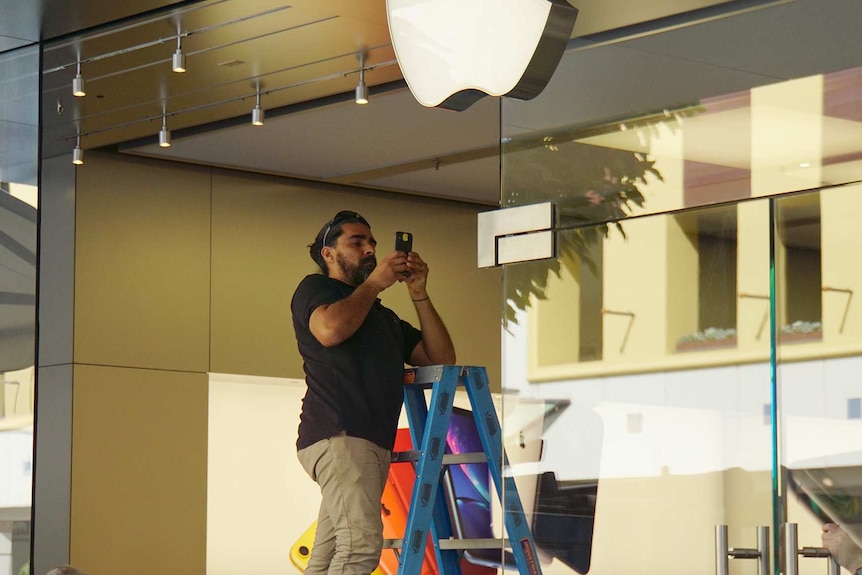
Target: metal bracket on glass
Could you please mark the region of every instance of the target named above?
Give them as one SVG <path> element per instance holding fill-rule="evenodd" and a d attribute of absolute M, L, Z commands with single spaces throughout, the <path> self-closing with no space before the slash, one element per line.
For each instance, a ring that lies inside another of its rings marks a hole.
<path fill-rule="evenodd" d="M 814 547 L 804 547 L 800 549 L 798 546 L 798 526 L 794 523 L 787 523 L 783 525 L 784 533 L 784 549 L 785 575 L 799 575 L 798 558 L 800 555 L 804 557 L 813 557 L 828 558 L 827 571 L 828 575 L 839 575 L 840 568 L 837 562 L 826 548 Z"/>
<path fill-rule="evenodd" d="M 847 294 L 844 312 L 842 318 L 838 331 L 838 333 L 843 333 L 850 306 L 854 293 L 852 289 L 846 288 L 839 288 L 828 286 L 822 286 L 822 292 L 834 292 Z"/>
<path fill-rule="evenodd" d="M 478 214 L 477 236 L 478 244 L 478 267 L 484 268 L 525 261 L 556 257 L 555 224 L 555 207 L 552 202 L 545 203 L 507 208 Z"/>
<path fill-rule="evenodd" d="M 770 575 L 769 526 L 757 526 L 757 548 L 729 548 L 728 543 L 728 525 L 715 525 L 716 564 L 716 575 L 728 575 L 729 569 L 729 558 L 740 559 L 758 559 L 758 575 Z"/>

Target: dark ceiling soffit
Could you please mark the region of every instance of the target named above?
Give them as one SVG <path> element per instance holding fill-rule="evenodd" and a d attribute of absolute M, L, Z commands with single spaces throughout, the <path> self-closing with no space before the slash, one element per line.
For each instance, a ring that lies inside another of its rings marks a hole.
<path fill-rule="evenodd" d="M 352 101 L 356 94 L 352 91 L 346 92 L 313 100 L 265 110 L 267 120 L 278 117 L 311 110 L 336 104 Z M 183 138 L 207 133 L 250 123 L 251 108 L 248 113 L 238 116 L 214 122 L 171 131 L 172 138 L 176 141 Z M 158 143 L 158 136 L 149 136 L 101 148 L 106 151 L 122 151 Z M 371 86 L 372 95 L 385 93 L 407 88 L 406 82 L 402 79 L 387 83 Z"/>
<path fill-rule="evenodd" d="M 660 33 L 670 29 L 684 27 L 741 13 L 789 3 L 796 0 L 730 0 L 722 3 L 643 22 L 575 38 L 570 40 L 567 48 L 575 50 L 596 47 L 602 45 L 616 43 L 636 38 Z"/>
<path fill-rule="evenodd" d="M 82 35 L 90 34 L 136 21 L 142 19 L 169 13 L 173 11 L 197 4 L 203 4 L 207 0 L 181 0 L 160 8 L 133 14 L 126 17 L 84 28 L 70 31 L 50 37 L 43 37 L 42 41 L 46 43 L 62 42 L 68 40 L 72 40 Z M 40 33 L 44 36 L 44 22 Z"/>

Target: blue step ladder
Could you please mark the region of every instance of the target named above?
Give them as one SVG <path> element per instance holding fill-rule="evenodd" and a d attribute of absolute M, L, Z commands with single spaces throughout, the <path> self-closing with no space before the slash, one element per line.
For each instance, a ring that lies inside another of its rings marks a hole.
<path fill-rule="evenodd" d="M 467 549 L 499 549 L 510 548 L 520 575 L 541 575 L 537 552 L 513 477 L 502 477 L 502 469 L 508 469 L 508 461 L 503 450 L 500 425 L 491 396 L 485 368 L 465 366 L 430 366 L 405 370 L 405 405 L 413 446 L 421 446 L 418 451 L 393 453 L 392 463 L 416 462 L 416 478 L 403 539 L 385 541 L 385 547 L 400 548 L 398 575 L 415 575 L 421 572 L 429 529 L 431 535 L 440 575 L 460 575 L 460 551 Z M 453 537 L 452 526 L 441 481 L 444 465 L 487 462 L 499 501 L 504 501 L 503 510 L 507 539 L 457 539 Z M 445 454 L 446 440 L 456 390 L 459 385 L 466 389 L 484 453 L 472 454 Z M 427 389 L 431 389 L 430 401 L 425 397 Z"/>

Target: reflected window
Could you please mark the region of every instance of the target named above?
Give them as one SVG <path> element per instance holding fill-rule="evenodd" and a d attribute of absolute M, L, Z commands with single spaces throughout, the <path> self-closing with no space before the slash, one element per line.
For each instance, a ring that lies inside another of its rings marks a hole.
<path fill-rule="evenodd" d="M 542 262 L 519 266 L 519 272 L 525 277 L 523 281 L 532 284 L 546 282 L 546 288 L 538 298 L 542 302 L 537 308 L 543 328 L 551 337 L 537 349 L 539 363 L 546 365 L 552 365 L 603 360 L 603 316 L 606 312 L 603 306 L 604 277 L 603 268 L 603 238 L 595 229 L 578 229 L 560 233 L 558 240 L 563 256 L 555 263 Z M 507 278 L 510 289 L 516 277 L 510 272 Z"/>
<path fill-rule="evenodd" d="M 676 342 L 676 351 L 687 351 L 717 349 L 736 345 L 737 298 L 737 222 L 735 205 L 681 214 L 674 217 L 682 235 L 675 238 L 672 234 L 670 241 L 680 242 L 680 246 L 668 246 L 673 258 L 671 262 L 671 281 L 680 284 L 673 288 L 678 293 L 690 293 L 689 298 L 681 297 L 681 303 L 691 299 L 695 308 L 691 314 L 679 314 L 668 323 L 671 331 L 680 334 Z M 678 306 L 671 306 L 670 315 Z"/>
<path fill-rule="evenodd" d="M 778 242 L 776 248 L 779 274 L 778 281 L 779 338 L 782 343 L 802 342 L 822 339 L 822 264 L 820 198 L 818 193 L 780 199 L 778 203 Z"/>
<path fill-rule="evenodd" d="M 580 260 L 579 279 L 580 288 L 579 299 L 580 316 L 578 361 L 594 361 L 602 359 L 603 325 L 602 315 L 603 303 L 603 257 L 602 242 L 589 245 L 586 249 L 585 257 Z"/>

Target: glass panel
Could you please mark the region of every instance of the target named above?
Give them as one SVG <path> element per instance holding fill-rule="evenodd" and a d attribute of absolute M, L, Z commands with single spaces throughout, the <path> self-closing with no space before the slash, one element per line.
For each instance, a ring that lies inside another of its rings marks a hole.
<path fill-rule="evenodd" d="M 772 448 L 769 307 L 769 205 L 766 199 L 737 204 L 626 220 L 620 228 L 590 227 L 559 232 L 561 255 L 558 260 L 509 265 L 504 269 L 508 302 L 513 309 L 504 336 L 503 424 L 508 452 L 539 550 L 544 573 L 714 573 L 714 524 L 727 524 L 733 546 L 756 546 L 755 526 L 772 524 Z M 543 292 L 519 302 L 514 286 L 543 285 Z"/>
<path fill-rule="evenodd" d="M 0 54 L 0 383 L 4 389 L 0 396 L 0 484 L 0 542 L 0 565 L 9 573 L 17 574 L 29 561 L 32 476 L 35 331 L 35 305 L 37 194 L 36 181 L 38 150 L 38 47 L 28 47 Z"/>
<path fill-rule="evenodd" d="M 857 223 L 862 220 L 862 185 L 852 185 L 777 200 L 776 269 L 778 332 L 778 378 L 782 419 L 782 464 L 787 470 L 787 521 L 798 524 L 800 546 L 820 546 L 822 525 L 830 523 L 845 542 L 837 559 L 852 572 L 862 566 L 862 416 L 860 409 L 862 389 L 862 311 L 854 300 L 855 293 L 862 290 L 862 272 L 857 264 L 862 244 Z M 800 559 L 800 573 L 823 573 L 822 560 Z"/>
<path fill-rule="evenodd" d="M 572 229 L 558 233 L 559 259 L 509 266 L 506 271 L 506 326 L 522 323 L 517 312 L 528 309 L 531 317 L 526 331 L 530 346 L 529 378 L 533 381 L 617 373 L 663 370 L 700 364 L 708 365 L 769 360 L 769 282 L 765 268 L 768 264 L 768 203 L 759 201 L 682 212 L 674 215 L 630 219 L 611 229 L 604 226 Z"/>
<path fill-rule="evenodd" d="M 858 43 L 851 49 L 835 36 L 845 18 L 862 18 L 862 4 L 838 1 L 824 11 L 819 2 L 800 0 L 594 48 L 569 48 L 544 93 L 530 102 L 503 100 L 503 207 L 551 200 L 559 204 L 563 227 L 823 187 L 862 179 L 862 141 L 858 123 L 862 117 L 862 50 Z M 810 33 L 812 42 L 803 48 L 788 34 L 761 32 L 778 29 L 775 22 Z M 795 78 L 777 83 L 769 78 Z M 743 44 L 745 55 L 736 51 Z"/>
<path fill-rule="evenodd" d="M 862 523 L 862 454 L 859 449 L 862 384 L 855 361 L 862 351 L 853 322 L 858 233 L 862 172 L 862 47 L 851 23 L 862 17 L 859 2 L 798 0 L 587 49 L 573 44 L 544 93 L 530 102 L 502 101 L 502 207 L 553 201 L 558 207 L 558 257 L 550 261 L 508 265 L 505 270 L 503 424 L 508 450 L 520 455 L 526 445 L 539 444 L 511 472 L 519 477 L 546 572 L 715 572 L 712 524 L 728 524 L 731 547 L 756 547 L 755 526 L 772 526 L 774 570 L 780 570 L 777 527 L 788 519 L 800 524 L 799 546 L 819 546 L 823 521 L 837 521 L 855 539 Z M 731 571 L 755 573 L 755 562 L 733 562 Z M 826 569 L 821 561 L 801 559 L 801 570 Z M 805 30 L 804 44 L 786 30 Z M 567 544 L 577 561 L 559 551 Z"/>

